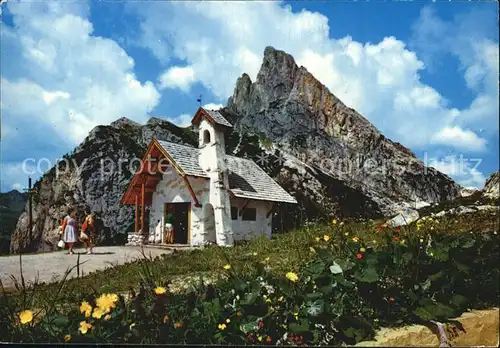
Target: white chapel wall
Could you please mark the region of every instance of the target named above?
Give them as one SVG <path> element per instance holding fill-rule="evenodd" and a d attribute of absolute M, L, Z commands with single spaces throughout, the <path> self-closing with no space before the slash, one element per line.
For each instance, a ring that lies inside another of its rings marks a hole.
<path fill-rule="evenodd" d="M 201 221 L 202 219 L 202 208 L 196 208 L 184 179 L 173 169 L 169 169 L 169 172 L 164 174 L 162 179 L 158 184 L 152 198 L 152 203 L 150 213 L 150 233 L 153 232 L 159 219 L 164 227 L 164 203 L 170 203 L 191 202 L 190 225 L 190 244 L 194 245 L 203 243 L 203 234 Z M 208 198 L 209 181 L 207 179 L 188 176 L 189 182 L 200 204 L 207 202 Z"/>
<path fill-rule="evenodd" d="M 234 241 L 243 240 L 248 240 L 265 234 L 267 238 L 271 238 L 272 224 L 272 213 L 267 218 L 266 215 L 272 207 L 272 202 L 264 201 L 252 200 L 245 206 L 248 208 L 256 208 L 256 221 L 246 221 L 242 220 L 242 216 L 238 215 L 237 220 L 231 220 Z M 231 206 L 235 206 L 239 209 L 244 206 L 246 200 L 239 198 L 231 198 Z"/>

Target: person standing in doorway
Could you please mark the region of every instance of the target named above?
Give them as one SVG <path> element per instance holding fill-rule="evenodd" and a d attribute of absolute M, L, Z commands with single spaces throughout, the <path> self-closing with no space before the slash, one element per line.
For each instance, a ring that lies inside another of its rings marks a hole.
<path fill-rule="evenodd" d="M 173 239 L 173 221 L 174 217 L 172 213 L 172 207 L 168 206 L 167 214 L 165 217 L 165 235 L 166 233 L 165 242 L 167 244 L 173 244 L 174 240 Z"/>
<path fill-rule="evenodd" d="M 77 222 L 75 218 L 76 214 L 76 208 L 72 207 L 68 209 L 68 215 L 64 219 L 62 228 L 63 234 L 63 241 L 67 244 L 69 249 L 68 251 L 68 255 L 74 254 L 73 249 L 73 245 L 77 240 Z"/>
<path fill-rule="evenodd" d="M 93 249 L 95 245 L 95 221 L 94 214 L 90 213 L 86 210 L 85 215 L 86 215 L 81 231 L 83 234 L 87 236 L 87 238 L 83 240 L 85 250 L 87 254 L 91 254 L 93 253 Z"/>

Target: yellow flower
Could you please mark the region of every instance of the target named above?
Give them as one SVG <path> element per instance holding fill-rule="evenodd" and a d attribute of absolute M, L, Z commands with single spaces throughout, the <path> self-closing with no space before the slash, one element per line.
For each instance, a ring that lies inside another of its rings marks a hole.
<path fill-rule="evenodd" d="M 424 239 L 421 238 L 419 241 L 422 243 L 424 242 Z"/>
<path fill-rule="evenodd" d="M 223 324 L 219 324 L 218 327 L 220 330 L 223 330 L 227 327 L 226 324 L 222 323 Z"/>
<path fill-rule="evenodd" d="M 19 317 L 21 324 L 25 324 L 30 323 L 33 319 L 33 312 L 29 310 L 26 310 L 19 313 Z"/>
<path fill-rule="evenodd" d="M 321 240 L 319 239 L 321 238 L 317 237 L 315 238 L 316 242 L 319 242 Z"/>
<path fill-rule="evenodd" d="M 65 342 L 69 342 L 71 339 L 71 335 L 68 334 L 64 336 Z"/>
<path fill-rule="evenodd" d="M 262 339 L 262 336 L 258 336 L 258 339 L 257 337 L 258 341 L 262 341 L 263 337 Z"/>
<path fill-rule="evenodd" d="M 257 256 L 257 252 L 253 252 L 253 256 Z"/>
<path fill-rule="evenodd" d="M 116 307 L 116 303 L 118 300 L 118 296 L 115 294 L 102 294 L 96 301 L 96 306 L 106 313 L 109 313 L 111 309 Z"/>
<path fill-rule="evenodd" d="M 80 309 L 80 313 L 85 313 L 85 317 L 90 317 L 92 309 L 92 308 L 88 302 L 84 301 L 81 304 Z"/>
<path fill-rule="evenodd" d="M 358 241 L 359 243 L 359 238 L 357 237 L 353 237 L 352 240 L 357 243 Z"/>
<path fill-rule="evenodd" d="M 154 290 L 155 294 L 158 295 L 162 295 L 166 293 L 166 289 L 163 287 L 156 287 Z"/>
<path fill-rule="evenodd" d="M 331 238 L 327 235 L 324 235 L 323 237 L 324 241 L 327 241 Z"/>
<path fill-rule="evenodd" d="M 169 319 L 168 315 L 165 315 L 163 319 L 163 321 L 165 324 L 168 323 Z"/>
<path fill-rule="evenodd" d="M 293 282 L 295 282 L 299 279 L 298 278 L 297 274 L 296 274 L 292 272 L 288 272 L 287 274 L 286 272 L 286 278 Z"/>
<path fill-rule="evenodd" d="M 100 308 L 96 308 L 98 307 L 94 308 L 94 313 L 93 311 L 92 317 L 97 319 L 101 319 L 101 317 L 105 314 L 105 310 Z"/>
<path fill-rule="evenodd" d="M 374 244 L 377 244 L 377 241 L 376 240 L 372 240 L 373 245 Z"/>
<path fill-rule="evenodd" d="M 135 322 L 134 324 L 133 322 L 129 327 L 130 330 L 132 330 L 132 328 L 136 326 Z"/>
<path fill-rule="evenodd" d="M 265 302 L 270 303 L 272 303 L 271 299 L 267 298 L 265 301 Z"/>
<path fill-rule="evenodd" d="M 431 257 L 434 256 L 434 255 L 431 251 L 429 254 Z"/>
<path fill-rule="evenodd" d="M 105 314 L 107 315 L 103 318 L 107 321 L 111 319 L 111 315 L 107 314 Z"/>
<path fill-rule="evenodd" d="M 226 319 L 226 323 L 230 323 L 231 320 L 228 318 Z"/>
<path fill-rule="evenodd" d="M 403 211 L 401 210 L 400 209 L 399 214 L 403 214 Z"/>
<path fill-rule="evenodd" d="M 293 314 L 296 320 L 298 320 L 298 312 L 294 313 Z"/>
<path fill-rule="evenodd" d="M 344 235 L 347 236 L 350 234 L 347 232 L 345 232 Z"/>
<path fill-rule="evenodd" d="M 334 225 L 337 224 L 337 220 L 335 218 L 332 222 Z"/>
<path fill-rule="evenodd" d="M 363 247 L 358 250 L 361 252 L 365 252 L 366 251 L 365 248 L 363 248 Z"/>
<path fill-rule="evenodd" d="M 228 270 L 232 267 L 228 264 L 227 264 L 222 267 L 226 270 Z"/>
<path fill-rule="evenodd" d="M 85 321 L 81 321 L 79 330 L 82 334 L 86 334 L 88 331 L 88 330 L 92 328 L 92 324 L 88 323 Z"/>

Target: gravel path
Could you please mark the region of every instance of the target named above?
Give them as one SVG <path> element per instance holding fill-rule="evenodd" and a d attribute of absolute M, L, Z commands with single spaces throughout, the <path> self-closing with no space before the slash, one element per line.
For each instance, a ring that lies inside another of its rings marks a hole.
<path fill-rule="evenodd" d="M 38 277 L 38 281 L 48 283 L 52 282 L 63 277 L 68 268 L 75 266 L 77 262 L 78 254 L 80 254 L 80 276 L 83 272 L 86 274 L 132 261 L 142 257 L 140 247 L 126 246 L 114 246 L 110 247 L 97 247 L 94 254 L 90 255 L 86 255 L 83 250 L 76 249 L 75 255 L 67 255 L 65 251 L 23 255 L 22 259 L 23 273 L 26 284 L 33 283 Z M 19 255 L 12 255 L 0 257 L 0 278 L 3 284 L 6 289 L 12 288 L 14 284 L 10 276 L 13 275 L 20 281 L 20 274 Z M 171 253 L 172 251 L 167 249 L 151 248 L 144 248 L 146 255 L 158 256 L 158 255 Z M 68 277 L 76 277 L 77 273 L 76 267 Z"/>

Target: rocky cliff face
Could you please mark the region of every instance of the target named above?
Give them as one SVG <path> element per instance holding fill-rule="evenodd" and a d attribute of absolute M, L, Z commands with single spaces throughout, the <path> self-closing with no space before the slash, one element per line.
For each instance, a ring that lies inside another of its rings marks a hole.
<path fill-rule="evenodd" d="M 500 172 L 495 172 L 490 175 L 486 181 L 483 190 L 483 194 L 487 197 L 493 199 L 500 199 Z"/>
<path fill-rule="evenodd" d="M 153 136 L 169 141 L 194 145 L 194 135 L 190 129 L 179 128 L 169 122 L 154 118 L 150 119 L 146 125 L 142 126 L 132 121 L 123 118 L 114 122 L 109 126 L 99 126 L 93 129 L 85 140 L 68 156 L 46 174 L 33 186 L 39 191 L 33 202 L 33 230 L 30 235 L 27 209 L 20 217 L 13 235 L 10 248 L 10 252 L 54 250 L 59 239 L 58 227 L 62 218 L 67 215 L 68 206 L 76 206 L 80 220 L 83 216 L 85 207 L 97 214 L 96 223 L 100 231 L 98 243 L 102 244 L 118 242 L 115 237 L 120 238 L 133 222 L 134 207 L 120 205 L 119 201 L 139 163 L 131 159 L 142 157 Z"/>
<path fill-rule="evenodd" d="M 16 190 L 4 193 L 0 193 L 0 254 L 8 253 L 11 239 L 11 235 L 15 227 L 19 217 L 23 211 L 28 198 L 27 195 Z"/>
<path fill-rule="evenodd" d="M 405 203 L 418 201 L 435 202 L 459 196 L 460 187 L 445 175 L 431 168 L 425 168 L 412 152 L 402 146 L 387 139 L 361 115 L 346 106 L 304 68 L 297 66 L 290 55 L 269 47 L 265 50 L 263 63 L 255 83 L 245 73 L 238 79 L 233 95 L 221 112 L 236 126 L 226 141 L 226 153 L 253 159 L 299 201 L 299 205 L 279 205 L 272 223 L 275 230 L 285 230 L 313 219 L 338 217 L 371 218 L 396 212 Z M 39 192 L 33 208 L 34 227 L 30 235 L 28 228 L 27 214 L 23 213 L 18 221 L 11 243 L 11 252 L 54 249 L 58 239 L 57 228 L 69 205 L 76 205 L 81 215 L 86 206 L 97 214 L 101 243 L 126 243 L 118 239 L 133 224 L 133 206 L 121 206 L 119 202 L 136 168 L 123 160 L 141 157 L 153 136 L 163 140 L 193 145 L 197 145 L 197 135 L 188 128 L 179 128 L 164 120 L 153 118 L 144 126 L 123 118 L 107 126 L 96 127 L 82 143 L 57 168 L 53 168 L 35 186 Z"/>
<path fill-rule="evenodd" d="M 251 81 L 248 75 L 244 74 L 239 78 L 233 96 L 228 100 L 227 112 L 232 114 L 240 132 L 258 134 L 292 158 L 280 170 L 281 174 L 292 179 L 288 185 L 297 189 L 304 187 L 311 200 L 328 202 L 327 206 L 336 206 L 342 215 L 361 215 L 391 214 L 400 209 L 401 203 L 435 202 L 456 198 L 460 192 L 460 187 L 447 176 L 432 168 L 428 168 L 407 148 L 384 137 L 367 119 L 343 103 L 303 67 L 298 67 L 292 56 L 268 46 L 264 53 L 264 60 L 255 82 Z M 302 180 L 293 181 L 293 172 L 298 171 L 307 172 Z M 362 211 L 354 211 L 356 202 Z"/>

